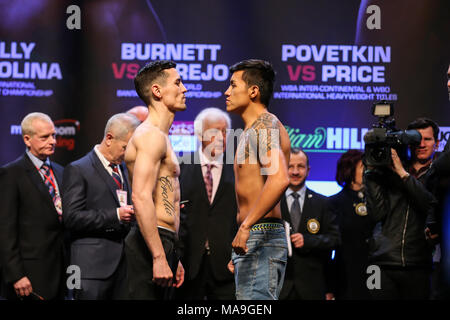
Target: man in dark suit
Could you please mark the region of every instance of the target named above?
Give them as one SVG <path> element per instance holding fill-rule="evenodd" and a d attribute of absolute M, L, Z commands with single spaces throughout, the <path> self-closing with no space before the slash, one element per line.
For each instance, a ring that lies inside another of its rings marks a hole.
<path fill-rule="evenodd" d="M 308 156 L 301 149 L 292 149 L 288 168 L 289 172 L 290 184 L 282 198 L 281 202 L 282 218 L 290 224 L 291 228 L 292 256 L 288 260 L 284 283 L 280 296 L 280 300 L 284 299 L 295 300 L 323 300 L 327 294 L 325 268 L 331 250 L 339 244 L 340 238 L 339 230 L 332 212 L 329 208 L 327 198 L 307 188 L 305 182 L 310 170 Z"/>
<path fill-rule="evenodd" d="M 64 221 L 65 227 L 70 231 L 71 245 L 71 251 L 70 264 L 80 266 L 81 276 L 81 289 L 75 288 L 74 295 L 75 299 L 83 300 L 112 299 L 125 299 L 127 291 L 126 280 L 126 264 L 124 254 L 124 239 L 129 229 L 129 224 L 134 218 L 133 208 L 131 204 L 131 193 L 127 170 L 123 160 L 127 143 L 139 122 L 134 116 L 122 113 L 112 116 L 107 122 L 103 141 L 84 157 L 68 165 L 64 171 L 63 195 Z"/>
<path fill-rule="evenodd" d="M 232 163 L 226 163 L 224 153 L 226 146 L 226 131 L 232 125 L 229 116 L 221 110 L 216 108 L 207 108 L 198 114 L 194 123 L 194 130 L 202 145 L 197 152 L 183 157 L 180 162 L 180 184 L 182 201 L 189 201 L 181 211 L 180 237 L 184 247 L 183 263 L 186 273 L 186 280 L 178 295 L 179 299 L 194 299 L 198 300 L 209 299 L 216 300 L 229 299 L 235 299 L 234 275 L 228 270 L 227 266 L 231 256 L 231 244 L 237 230 L 236 217 L 237 208 L 235 196 L 233 167 Z"/>
<path fill-rule="evenodd" d="M 23 140 L 26 146 L 26 152 L 16 160 L 3 167 L 0 174 L 0 184 L 2 188 L 2 208 L 0 212 L 0 253 L 3 275 L 4 296 L 8 299 L 26 298 L 31 299 L 64 299 L 64 239 L 61 221 L 62 207 L 59 193 L 62 180 L 63 168 L 48 159 L 54 153 L 56 142 L 54 124 L 48 115 L 41 113 L 29 113 L 23 120 L 21 124 Z"/>

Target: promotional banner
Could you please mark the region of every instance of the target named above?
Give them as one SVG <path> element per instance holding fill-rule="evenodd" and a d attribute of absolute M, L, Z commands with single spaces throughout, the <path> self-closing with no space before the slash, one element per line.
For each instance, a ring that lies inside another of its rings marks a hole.
<path fill-rule="evenodd" d="M 0 1 L 0 140 L 4 150 L 0 155 L 2 165 L 17 158 L 25 149 L 20 134 L 20 122 L 28 112 L 40 111 L 51 115 L 57 129 L 58 147 L 54 159 L 64 165 L 81 157 L 101 141 L 106 120 L 112 115 L 142 104 L 134 89 L 133 78 L 141 67 L 151 60 L 166 59 L 174 61 L 187 89 L 187 110 L 176 115 L 170 138 L 177 152 L 193 150 L 197 145 L 192 126 L 195 117 L 203 108 L 216 107 L 225 110 L 225 92 L 229 85 L 229 66 L 244 59 L 255 58 L 269 60 L 276 71 L 274 94 L 268 109 L 277 116 L 287 129 L 293 146 L 304 148 L 310 158 L 311 170 L 309 180 L 318 183 L 318 192 L 331 193 L 321 187 L 320 182 L 334 181 L 337 159 L 348 149 L 364 149 L 364 135 L 378 120 L 371 113 L 372 103 L 382 100 L 393 102 L 397 127 L 402 130 L 415 118 L 424 116 L 435 120 L 444 129 L 440 137 L 446 142 L 450 125 L 450 109 L 447 76 L 450 60 L 450 21 L 448 1 L 438 0 L 400 1 L 344 1 L 322 0 L 310 1 L 266 0 L 230 1 L 115 0 L 78 1 L 79 21 L 75 12 L 67 9 L 75 3 L 68 1 Z M 237 115 L 231 115 L 233 128 L 243 128 L 243 122 Z"/>

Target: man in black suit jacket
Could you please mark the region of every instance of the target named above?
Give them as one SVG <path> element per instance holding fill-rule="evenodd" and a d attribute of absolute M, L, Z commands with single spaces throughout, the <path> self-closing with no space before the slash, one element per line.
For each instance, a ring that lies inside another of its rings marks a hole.
<path fill-rule="evenodd" d="M 186 272 L 186 279 L 177 296 L 181 299 L 193 299 L 197 300 L 210 299 L 214 300 L 229 299 L 235 299 L 234 275 L 228 270 L 227 265 L 231 257 L 231 244 L 237 230 L 236 217 L 237 208 L 234 185 L 234 175 L 232 163 L 226 164 L 224 152 L 226 145 L 226 131 L 231 125 L 229 116 L 221 110 L 216 108 L 206 108 L 195 118 L 194 129 L 202 145 L 196 153 L 184 155 L 180 162 L 180 185 L 182 201 L 190 200 L 181 211 L 180 239 L 184 246 L 182 262 Z"/>
<path fill-rule="evenodd" d="M 291 149 L 289 168 L 290 185 L 283 196 L 281 202 L 282 218 L 291 225 L 292 256 L 288 260 L 284 283 L 280 296 L 280 300 L 286 299 L 293 300 L 324 300 L 327 291 L 325 268 L 331 250 L 339 244 L 340 238 L 338 227 L 333 214 L 328 206 L 328 202 L 326 197 L 306 188 L 305 182 L 310 170 L 308 157 L 301 149 Z"/>
<path fill-rule="evenodd" d="M 27 297 L 31 299 L 64 299 L 64 243 L 63 228 L 60 221 L 62 211 L 59 191 L 62 181 L 63 168 L 54 162 L 50 162 L 49 157 L 54 153 L 56 142 L 54 125 L 50 117 L 42 113 L 30 113 L 23 120 L 21 124 L 24 142 L 27 148 L 26 153 L 1 169 L 0 182 L 3 191 L 2 200 L 2 208 L 0 212 L 0 253 L 3 275 L 4 296 L 8 299 L 22 298 Z"/>
<path fill-rule="evenodd" d="M 81 276 L 81 288 L 76 288 L 74 292 L 75 299 L 85 300 L 110 299 L 125 299 L 127 291 L 126 280 L 126 266 L 124 254 L 124 239 L 129 229 L 129 224 L 134 218 L 133 208 L 131 204 L 131 193 L 127 170 L 123 160 L 127 143 L 139 122 L 134 116 L 122 113 L 114 115 L 107 121 L 103 141 L 84 157 L 68 165 L 64 171 L 63 196 L 64 220 L 65 227 L 70 231 L 71 243 L 71 251 L 70 264 L 80 266 Z"/>

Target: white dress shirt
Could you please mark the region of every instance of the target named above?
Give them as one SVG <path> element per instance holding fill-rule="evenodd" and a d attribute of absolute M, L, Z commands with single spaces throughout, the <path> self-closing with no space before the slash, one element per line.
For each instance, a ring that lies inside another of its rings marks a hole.
<path fill-rule="evenodd" d="M 110 168 L 110 163 L 99 150 L 99 145 L 94 146 L 94 150 L 96 154 L 100 160 L 105 169 L 112 177 L 113 170 L 111 166 Z M 118 171 L 121 178 L 122 182 L 124 181 L 122 173 L 119 165 L 117 165 Z"/>
<path fill-rule="evenodd" d="M 111 176 L 112 178 L 112 173 L 113 171 L 111 167 L 109 165 L 110 163 L 103 155 L 99 150 L 99 146 L 98 144 L 94 146 L 94 151 L 104 167 Z M 120 167 L 121 166 L 116 166 L 118 167 L 118 171 L 122 181 L 122 183 L 125 183 L 123 177 Z M 118 207 L 116 211 L 117 212 L 117 216 L 120 222 L 122 222 L 120 218 L 119 209 Z"/>
<path fill-rule="evenodd" d="M 34 165 L 38 170 L 38 172 L 44 182 L 46 179 L 43 174 L 41 170 L 41 168 L 44 163 L 48 166 L 51 167 L 51 165 L 50 161 L 48 157 L 47 158 L 45 161 L 43 161 L 38 158 L 31 153 L 27 147 L 26 152 L 26 153 Z M 55 177 L 54 181 L 52 180 L 55 184 L 56 188 L 56 193 L 59 194 L 60 194 L 59 189 L 59 187 Z"/>

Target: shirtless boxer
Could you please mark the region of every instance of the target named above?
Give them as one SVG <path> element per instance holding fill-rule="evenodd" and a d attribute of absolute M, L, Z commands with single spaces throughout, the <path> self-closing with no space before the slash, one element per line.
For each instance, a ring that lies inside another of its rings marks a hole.
<path fill-rule="evenodd" d="M 130 175 L 132 186 L 132 197 L 137 223 L 132 229 L 126 240 L 126 252 L 128 264 L 129 293 L 131 299 L 170 299 L 172 295 L 171 287 L 180 287 L 184 280 L 184 270 L 178 259 L 175 246 L 178 234 L 180 211 L 180 192 L 178 178 L 180 171 L 176 156 L 171 146 L 168 133 L 174 119 L 175 113 L 186 109 L 185 98 L 186 89 L 183 84 L 179 75 L 175 68 L 176 64 L 170 61 L 156 61 L 148 64 L 139 71 L 134 80 L 137 93 L 149 108 L 149 114 L 145 121 L 138 127 L 131 138 L 126 150 L 125 159 Z"/>
<path fill-rule="evenodd" d="M 234 270 L 236 286 L 236 298 L 240 300 L 253 300 L 278 299 L 284 278 L 287 256 L 287 245 L 285 232 L 281 216 L 279 201 L 289 184 L 288 169 L 290 150 L 290 140 L 287 132 L 279 120 L 266 110 L 272 94 L 275 74 L 270 63 L 260 60 L 245 60 L 234 65 L 229 69 L 232 74 L 229 88 L 225 91 L 227 111 L 239 114 L 245 123 L 245 129 L 240 139 L 234 163 L 235 183 L 238 205 L 237 221 L 240 227 L 232 243 L 233 250 L 230 270 Z"/>

